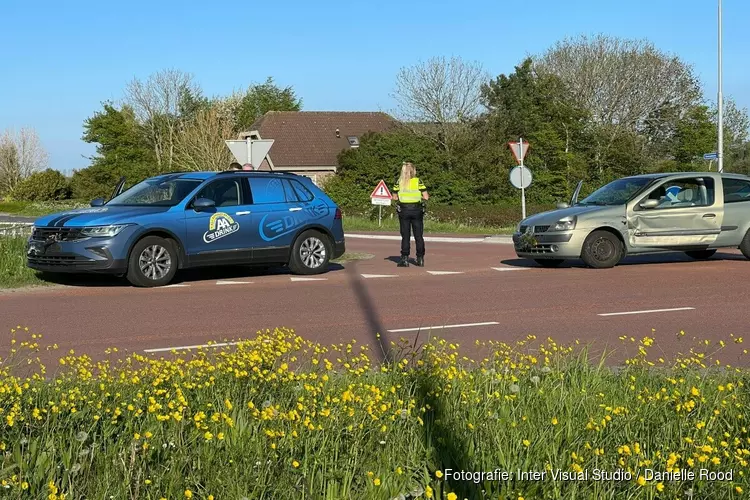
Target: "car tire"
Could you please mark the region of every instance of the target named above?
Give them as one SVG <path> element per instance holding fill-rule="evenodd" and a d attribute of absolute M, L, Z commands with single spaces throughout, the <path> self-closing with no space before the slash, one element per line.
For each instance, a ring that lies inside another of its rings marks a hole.
<path fill-rule="evenodd" d="M 128 265 L 127 279 L 132 284 L 139 287 L 155 287 L 167 285 L 173 280 L 178 268 L 178 258 L 174 243 L 170 240 L 157 236 L 147 236 L 137 242 L 131 250 Z"/>
<path fill-rule="evenodd" d="M 710 258 L 718 251 L 715 249 L 708 249 L 705 250 L 686 251 L 685 254 L 689 257 L 696 260 L 705 260 Z"/>
<path fill-rule="evenodd" d="M 313 230 L 307 230 L 298 236 L 293 245 L 289 263 L 289 268 L 294 274 L 305 275 L 319 274 L 327 271 L 329 266 L 330 258 L 332 251 L 332 246 L 328 237 L 320 232 Z"/>
<path fill-rule="evenodd" d="M 750 259 L 750 231 L 749 229 L 743 238 L 739 246 L 739 250 L 740 249 L 742 254 L 748 259 Z"/>
<path fill-rule="evenodd" d="M 555 268 L 560 266 L 564 261 L 564 259 L 534 259 L 534 261 L 542 267 L 549 268 Z"/>
<path fill-rule="evenodd" d="M 601 230 L 596 230 L 589 235 L 584 242 L 582 250 L 581 258 L 587 266 L 598 269 L 611 268 L 617 265 L 623 257 L 624 251 L 622 243 L 619 238 L 609 231 Z"/>

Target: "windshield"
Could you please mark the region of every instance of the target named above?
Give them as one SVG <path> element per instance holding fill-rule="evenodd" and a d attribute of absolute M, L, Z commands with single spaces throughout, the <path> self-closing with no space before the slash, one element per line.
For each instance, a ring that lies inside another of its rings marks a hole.
<path fill-rule="evenodd" d="M 613 205 L 623 205 L 635 194 L 653 181 L 653 179 L 647 178 L 624 178 L 612 182 L 600 188 L 576 204 L 580 206 L 591 205 L 598 205 L 602 206 Z"/>
<path fill-rule="evenodd" d="M 171 178 L 172 179 L 157 178 L 153 179 L 148 179 L 137 184 L 108 202 L 107 206 L 161 206 L 170 207 L 176 205 L 198 186 L 200 185 L 202 181 L 193 179 Z"/>

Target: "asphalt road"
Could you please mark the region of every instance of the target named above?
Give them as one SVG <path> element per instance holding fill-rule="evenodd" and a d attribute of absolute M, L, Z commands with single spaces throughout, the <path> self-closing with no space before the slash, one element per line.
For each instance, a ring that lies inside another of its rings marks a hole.
<path fill-rule="evenodd" d="M 302 337 L 328 344 L 353 340 L 377 347 L 376 332 L 385 340 L 427 338 L 431 333 L 470 347 L 476 339 L 514 342 L 530 334 L 564 343 L 576 340 L 593 344 L 594 354 L 606 347 L 618 349 L 612 359 L 613 363 L 637 352 L 637 346 L 631 343 L 625 351 L 619 336 L 653 337 L 664 357 L 689 350 L 691 337 L 728 342 L 720 357 L 722 363 L 748 364 L 742 351 L 750 341 L 750 329 L 745 304 L 750 303 L 750 289 L 745 285 L 750 263 L 735 251 L 721 252 L 708 261 L 693 261 L 679 253 L 627 259 L 613 270 L 586 269 L 579 261 L 558 269 L 546 269 L 516 258 L 509 244 L 427 242 L 427 267 L 396 268 L 399 242 L 349 238 L 347 251 L 372 254 L 371 258 L 335 266 L 328 273 L 309 280 L 280 271 L 268 273 L 239 268 L 183 272 L 177 285 L 152 289 L 135 289 L 123 281 L 106 278 L 76 279 L 71 286 L 0 293 L 0 333 L 21 324 L 43 335 L 45 343 L 57 343 L 64 353 L 69 349 L 99 357 L 106 348 L 162 354 L 174 348 L 252 337 L 258 330 L 277 327 L 294 328 Z M 749 337 L 744 344 L 733 343 L 729 335 Z"/>

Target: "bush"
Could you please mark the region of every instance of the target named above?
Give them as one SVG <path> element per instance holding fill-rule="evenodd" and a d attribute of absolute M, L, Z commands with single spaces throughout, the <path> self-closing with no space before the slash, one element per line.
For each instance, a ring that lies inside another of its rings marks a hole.
<path fill-rule="evenodd" d="M 437 222 L 471 226 L 506 228 L 516 226 L 521 219 L 521 209 L 520 204 L 476 205 L 457 206 L 453 205 L 434 205 L 428 203 L 425 219 Z M 349 208 L 343 208 L 342 211 L 345 216 L 352 216 L 365 217 L 376 221 L 378 217 L 378 207 L 371 205 L 365 209 Z M 527 216 L 553 209 L 553 206 L 537 205 L 527 205 Z M 389 217 L 395 214 L 395 205 L 383 207 L 383 217 Z"/>
<path fill-rule="evenodd" d="M 393 363 L 375 363 L 370 349 L 344 345 L 324 346 L 306 341 L 288 329 L 261 332 L 234 347 L 226 346 L 159 359 L 138 355 L 96 363 L 86 356 L 76 357 L 72 351 L 55 363 L 61 371 L 52 378 L 34 361 L 28 378 L 14 378 L 10 366 L 27 366 L 44 348 L 30 331 L 10 332 L 16 357 L 4 360 L 0 368 L 0 450 L 0 478 L 6 485 L 3 498 L 175 498 L 391 499 L 396 498 L 461 498 L 678 498 L 691 488 L 694 498 L 731 498 L 750 485 L 746 471 L 750 458 L 746 408 L 750 402 L 747 370 L 706 370 L 722 349 L 685 345 L 691 353 L 670 364 L 658 358 L 663 352 L 650 337 L 627 343 L 624 350 L 636 353 L 620 371 L 589 363 L 586 351 L 530 337 L 514 344 L 479 343 L 471 349 L 488 350 L 474 362 L 455 345 L 435 338 L 413 351 L 406 340 L 395 344 Z M 454 480 L 445 471 L 547 471 L 544 480 Z M 644 475 L 644 467 L 660 472 L 681 470 L 696 473 L 695 480 L 652 480 Z M 698 478 L 698 470 L 735 471 L 729 481 L 708 481 Z M 598 481 L 592 475 L 595 470 L 630 472 L 631 478 Z M 588 480 L 555 481 L 552 476 L 561 472 L 590 471 Z"/>
<path fill-rule="evenodd" d="M 56 201 L 68 199 L 70 195 L 70 190 L 67 179 L 59 171 L 51 169 L 47 169 L 43 171 L 34 173 L 19 183 L 14 189 L 11 196 L 16 200 L 21 201 Z"/>

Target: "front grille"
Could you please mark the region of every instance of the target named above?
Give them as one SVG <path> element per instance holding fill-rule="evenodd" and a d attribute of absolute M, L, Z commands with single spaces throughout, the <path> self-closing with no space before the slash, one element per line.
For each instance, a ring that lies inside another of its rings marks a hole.
<path fill-rule="evenodd" d="M 93 261 L 82 257 L 63 255 L 46 255 L 44 256 L 29 256 L 28 259 L 29 264 L 44 266 L 53 266 L 62 267 L 73 266 L 77 264 L 89 263 Z"/>
<path fill-rule="evenodd" d="M 548 244 L 539 244 L 535 246 L 534 246 L 527 250 L 529 253 L 536 254 L 542 254 L 553 253 L 552 245 Z"/>
<path fill-rule="evenodd" d="M 541 225 L 539 226 L 535 226 L 534 232 L 536 233 L 540 233 L 545 232 L 548 230 L 550 226 L 548 225 Z"/>
<path fill-rule="evenodd" d="M 519 228 L 519 232 L 523 234 L 524 233 L 525 233 L 528 227 L 529 226 L 523 225 L 522 224 Z"/>
<path fill-rule="evenodd" d="M 33 232 L 32 239 L 38 241 L 45 241 L 51 238 L 57 238 L 57 241 L 75 241 L 87 238 L 82 233 L 80 228 L 52 227 L 37 227 Z"/>

